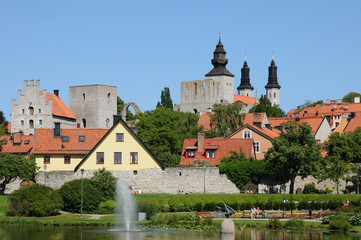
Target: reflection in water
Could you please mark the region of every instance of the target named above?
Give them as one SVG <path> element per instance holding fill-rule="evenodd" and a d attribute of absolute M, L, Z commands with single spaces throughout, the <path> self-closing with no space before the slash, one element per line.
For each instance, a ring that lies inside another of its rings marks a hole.
<path fill-rule="evenodd" d="M 244 239 L 259 240 L 274 240 L 278 239 L 291 240 L 299 240 L 303 239 L 316 240 L 361 240 L 361 235 L 354 234 L 334 233 L 310 232 L 294 232 L 280 231 L 258 230 L 249 230 L 237 231 L 236 235 L 228 234 L 221 234 L 217 232 L 172 230 L 164 230 L 148 229 L 130 232 L 119 229 L 107 229 L 84 227 L 38 227 L 34 226 L 18 227 L 13 227 L 9 226 L 0 228 L 0 240 L 47 240 L 51 239 L 62 240 L 72 239 L 91 240 L 139 240 L 179 240 L 193 239 L 216 240 L 240 240 Z"/>

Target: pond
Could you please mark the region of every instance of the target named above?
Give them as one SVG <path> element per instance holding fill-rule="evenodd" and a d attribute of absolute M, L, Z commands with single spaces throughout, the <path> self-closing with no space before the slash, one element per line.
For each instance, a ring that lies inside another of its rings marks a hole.
<path fill-rule="evenodd" d="M 257 240 L 270 239 L 286 239 L 299 240 L 303 239 L 356 240 L 361 239 L 361 235 L 354 234 L 336 233 L 308 232 L 277 231 L 261 230 L 247 230 L 237 231 L 236 235 L 225 235 L 221 236 L 219 232 L 178 230 L 155 230 L 149 229 L 131 232 L 127 232 L 116 229 L 105 229 L 90 227 L 39 227 L 35 226 L 19 227 L 9 227 L 0 227 L 0 239 L 5 240 L 58 240 L 79 239 L 90 240 L 94 239 L 101 240 L 132 240 L 137 239 L 144 240 L 191 239 L 208 239 L 213 240 L 220 239 L 224 240 L 245 239 L 253 239 Z"/>

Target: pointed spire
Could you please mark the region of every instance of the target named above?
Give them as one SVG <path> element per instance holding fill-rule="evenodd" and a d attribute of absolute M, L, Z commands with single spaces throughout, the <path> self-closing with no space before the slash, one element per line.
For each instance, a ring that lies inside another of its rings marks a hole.
<path fill-rule="evenodd" d="M 276 88 L 280 89 L 282 87 L 278 84 L 277 69 L 277 65 L 276 67 L 273 55 L 272 58 L 271 63 L 268 69 L 269 71 L 268 82 L 266 86 L 265 85 L 266 90 L 268 88 Z"/>
<path fill-rule="evenodd" d="M 244 64 L 241 70 L 241 82 L 239 86 L 237 88 L 238 92 L 240 90 L 248 89 L 252 90 L 255 88 L 251 85 L 250 80 L 250 68 L 249 68 L 246 60 L 245 59 Z"/>
<path fill-rule="evenodd" d="M 227 62 L 228 64 L 228 59 L 226 59 L 226 52 L 223 47 L 220 36 L 219 37 L 219 41 L 213 54 L 214 54 L 214 56 L 211 62 L 214 67 L 210 72 L 205 75 L 206 77 L 213 76 L 229 76 L 233 77 L 235 76 L 226 69 Z"/>

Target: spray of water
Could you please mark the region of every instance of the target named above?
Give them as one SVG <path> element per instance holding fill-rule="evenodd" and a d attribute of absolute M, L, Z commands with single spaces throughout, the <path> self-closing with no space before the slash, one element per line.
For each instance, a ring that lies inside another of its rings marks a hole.
<path fill-rule="evenodd" d="M 136 229 L 135 223 L 136 221 L 136 206 L 134 197 L 133 197 L 131 192 L 127 183 L 120 178 L 119 177 L 117 181 L 116 196 L 116 213 L 118 217 L 118 223 L 123 226 L 128 231 L 130 231 Z"/>

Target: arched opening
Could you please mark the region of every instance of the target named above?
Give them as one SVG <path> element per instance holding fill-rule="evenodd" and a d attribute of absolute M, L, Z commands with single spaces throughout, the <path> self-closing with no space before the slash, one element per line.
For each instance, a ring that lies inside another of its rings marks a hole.
<path fill-rule="evenodd" d="M 34 128 L 34 122 L 35 121 L 31 120 L 29 122 L 29 127 L 30 129 Z"/>
<path fill-rule="evenodd" d="M 33 107 L 29 107 L 29 113 L 30 115 L 34 115 L 34 108 Z"/>
<path fill-rule="evenodd" d="M 85 93 L 83 93 L 82 96 L 83 96 L 83 100 L 85 100 Z"/>
<path fill-rule="evenodd" d="M 274 98 L 276 98 L 276 93 L 274 93 Z"/>
<path fill-rule="evenodd" d="M 111 95 L 111 93 L 108 93 L 108 99 Z"/>
<path fill-rule="evenodd" d="M 82 119 L 83 128 L 86 128 L 86 119 Z"/>

